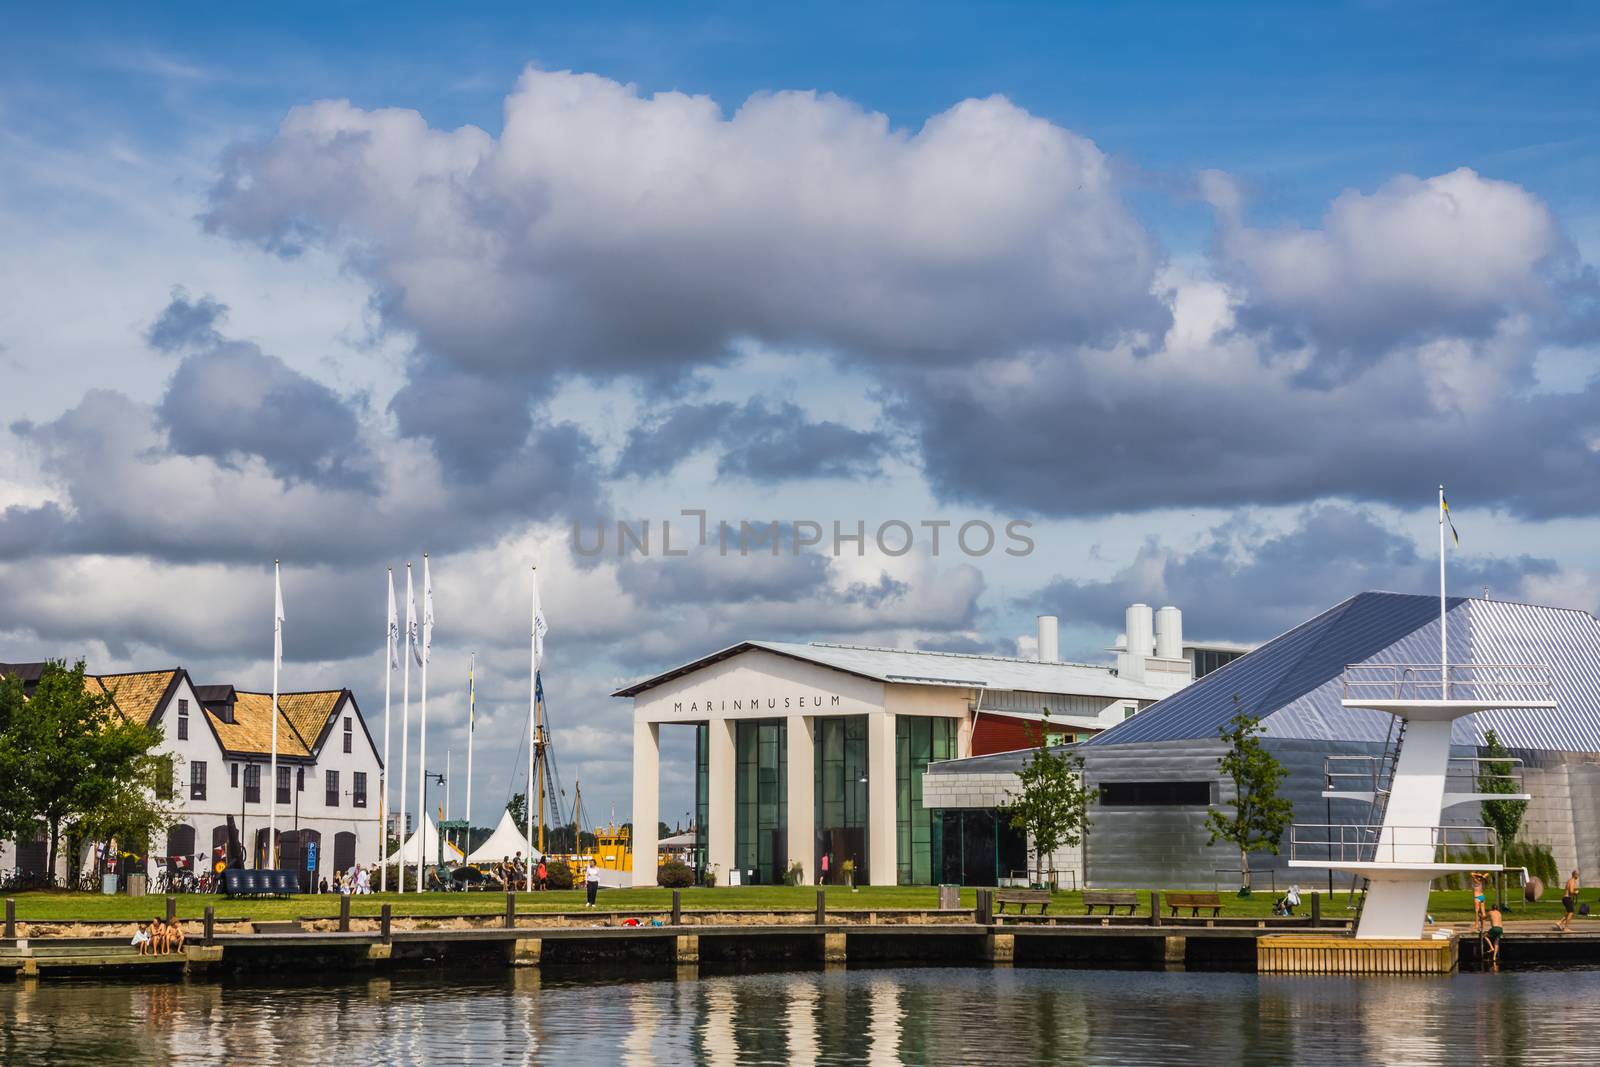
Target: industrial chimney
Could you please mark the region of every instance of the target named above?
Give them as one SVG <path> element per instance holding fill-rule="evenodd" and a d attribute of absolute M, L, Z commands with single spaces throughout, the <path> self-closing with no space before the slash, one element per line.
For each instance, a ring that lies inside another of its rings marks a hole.
<path fill-rule="evenodd" d="M 1055 663 L 1059 661 L 1058 629 L 1058 618 L 1053 615 L 1039 615 L 1037 619 L 1038 635 L 1037 646 L 1037 658 L 1040 663 Z"/>
<path fill-rule="evenodd" d="M 1151 656 L 1155 652 L 1152 609 L 1146 604 L 1136 603 L 1127 607 L 1125 615 L 1125 626 L 1127 642 L 1127 652 L 1133 657 L 1142 658 Z"/>
<path fill-rule="evenodd" d="M 1160 658 L 1177 660 L 1183 658 L 1182 618 L 1180 610 L 1174 606 L 1162 606 L 1155 614 L 1154 634 L 1155 640 L 1155 655 Z"/>

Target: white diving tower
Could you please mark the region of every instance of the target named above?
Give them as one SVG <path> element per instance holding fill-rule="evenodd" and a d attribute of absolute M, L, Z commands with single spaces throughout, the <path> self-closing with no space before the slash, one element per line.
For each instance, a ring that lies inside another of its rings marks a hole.
<path fill-rule="evenodd" d="M 1370 800 L 1374 819 L 1368 824 L 1296 825 L 1291 828 L 1290 867 L 1331 868 L 1360 876 L 1369 882 L 1356 932 L 1356 939 L 1421 939 L 1431 884 L 1435 878 L 1462 872 L 1503 870 L 1494 831 L 1482 826 L 1442 826 L 1444 807 L 1490 799 L 1529 799 L 1521 790 L 1520 760 L 1450 758 L 1452 723 L 1476 712 L 1534 712 L 1556 708 L 1551 671 L 1539 665 L 1462 663 L 1447 665 L 1365 664 L 1346 667 L 1342 706 L 1392 713 L 1398 726 L 1382 757 L 1329 757 L 1325 762 L 1325 798 Z M 1480 792 L 1485 776 L 1511 784 L 1506 792 Z"/>

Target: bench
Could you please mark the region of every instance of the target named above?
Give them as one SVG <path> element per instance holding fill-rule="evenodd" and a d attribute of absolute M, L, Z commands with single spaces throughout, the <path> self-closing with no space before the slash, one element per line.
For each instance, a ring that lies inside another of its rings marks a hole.
<path fill-rule="evenodd" d="M 1115 915 L 1118 907 L 1126 907 L 1131 916 L 1139 903 L 1137 891 L 1084 890 L 1082 897 L 1087 914 L 1092 915 L 1096 907 L 1104 907 L 1109 915 Z"/>
<path fill-rule="evenodd" d="M 1190 908 L 1191 917 L 1198 917 L 1201 909 L 1210 909 L 1213 917 L 1218 917 L 1222 906 L 1219 892 L 1191 892 L 1169 891 L 1164 894 L 1165 902 L 1169 905 L 1171 917 L 1176 917 L 1180 908 Z"/>
<path fill-rule="evenodd" d="M 1006 904 L 1017 904 L 1019 914 L 1026 914 L 1028 905 L 1038 905 L 1041 916 L 1047 911 L 1051 895 L 1049 890 L 1041 889 L 997 889 L 993 895 L 997 914 L 1004 913 Z"/>
<path fill-rule="evenodd" d="M 252 870 L 234 868 L 224 871 L 224 892 L 229 897 L 290 896 L 300 892 L 299 870 L 274 870 L 270 869 Z"/>

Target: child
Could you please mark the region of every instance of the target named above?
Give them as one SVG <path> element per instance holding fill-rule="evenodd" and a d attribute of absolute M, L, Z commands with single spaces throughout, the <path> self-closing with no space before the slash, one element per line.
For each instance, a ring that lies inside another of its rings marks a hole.
<path fill-rule="evenodd" d="M 149 954 L 153 949 L 153 938 L 149 927 L 137 927 L 131 942 L 141 956 Z"/>
<path fill-rule="evenodd" d="M 177 920 L 174 918 L 166 924 L 168 946 L 170 951 L 179 953 L 183 951 L 185 936 L 184 930 Z"/>
<path fill-rule="evenodd" d="M 1488 913 L 1489 928 L 1486 934 L 1490 949 L 1492 965 L 1497 965 L 1501 939 L 1503 935 L 1503 923 L 1502 914 L 1499 909 L 1490 907 Z"/>
<path fill-rule="evenodd" d="M 150 935 L 154 954 L 163 955 L 168 952 L 168 941 L 166 925 L 162 917 L 154 917 L 150 924 Z"/>

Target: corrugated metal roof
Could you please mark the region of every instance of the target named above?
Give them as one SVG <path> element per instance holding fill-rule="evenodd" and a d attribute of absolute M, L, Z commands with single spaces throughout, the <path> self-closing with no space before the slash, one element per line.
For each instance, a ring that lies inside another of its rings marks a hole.
<path fill-rule="evenodd" d="M 954 653 L 842 645 L 746 641 L 619 690 L 614 695 L 633 696 L 666 681 L 740 653 L 758 648 L 882 682 L 955 686 L 1120 699 L 1157 700 L 1170 691 L 1120 677 L 1111 668 Z"/>
<path fill-rule="evenodd" d="M 1388 714 L 1342 707 L 1344 667 L 1356 663 L 1437 663 L 1439 656 L 1438 598 L 1420 595 L 1368 592 L 1352 597 L 1085 743 L 1093 745 L 1213 738 L 1238 707 L 1262 719 L 1268 736 L 1333 741 L 1384 741 L 1392 720 Z M 1488 711 L 1457 722 L 1455 742 L 1475 745 L 1490 726 L 1509 748 L 1562 751 L 1600 751 L 1600 621 L 1581 611 L 1499 601 L 1453 598 L 1448 601 L 1449 652 L 1452 662 L 1543 664 L 1553 671 L 1558 707 L 1552 711 Z"/>

